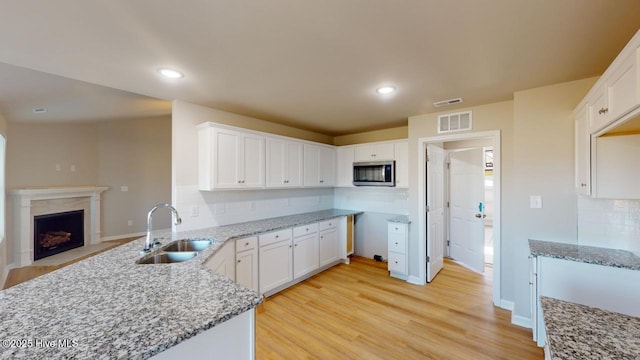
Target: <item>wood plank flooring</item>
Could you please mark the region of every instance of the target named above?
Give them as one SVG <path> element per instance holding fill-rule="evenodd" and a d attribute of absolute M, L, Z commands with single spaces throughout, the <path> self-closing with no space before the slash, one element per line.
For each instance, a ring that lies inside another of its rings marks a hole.
<path fill-rule="evenodd" d="M 445 261 L 445 267 L 433 282 L 426 286 L 416 286 L 388 276 L 386 264 L 354 256 L 351 265 L 339 265 L 266 299 L 265 303 L 258 308 L 256 337 L 257 359 L 544 359 L 543 351 L 532 341 L 531 330 L 509 324 L 512 313 L 492 306 L 491 269 L 483 276 L 472 272 L 450 261 Z"/>

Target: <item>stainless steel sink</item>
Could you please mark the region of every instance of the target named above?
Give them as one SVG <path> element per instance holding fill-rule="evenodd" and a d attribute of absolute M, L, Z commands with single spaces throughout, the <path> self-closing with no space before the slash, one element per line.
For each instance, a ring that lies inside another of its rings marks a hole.
<path fill-rule="evenodd" d="M 192 259 L 197 255 L 197 251 L 182 251 L 180 252 L 161 252 L 157 254 L 151 256 L 145 257 L 137 261 L 138 264 L 153 264 L 172 263 L 183 262 Z"/>
<path fill-rule="evenodd" d="M 211 246 L 212 242 L 211 240 L 194 240 L 187 239 L 183 240 L 178 240 L 171 243 L 166 246 L 162 250 L 166 252 L 189 252 L 196 251 L 196 252 L 204 250 Z"/>

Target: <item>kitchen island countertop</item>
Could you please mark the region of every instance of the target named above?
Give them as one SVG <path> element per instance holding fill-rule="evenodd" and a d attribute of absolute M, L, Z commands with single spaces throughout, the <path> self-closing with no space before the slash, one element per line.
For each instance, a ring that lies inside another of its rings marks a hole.
<path fill-rule="evenodd" d="M 640 318 L 547 297 L 541 297 L 540 301 L 542 306 L 549 350 L 552 359 L 562 360 L 581 359 L 640 359 Z"/>
<path fill-rule="evenodd" d="M 178 233 L 161 236 L 167 243 L 170 239 L 197 238 L 212 239 L 213 245 L 193 259 L 182 263 L 147 265 L 136 264 L 145 239 L 139 239 L 7 289 L 0 292 L 0 338 L 3 342 L 0 348 L 0 359 L 30 359 L 80 358 L 107 359 L 117 358 L 138 359 L 148 358 L 198 334 L 257 306 L 262 300 L 260 295 L 202 266 L 226 241 L 269 231 L 360 213 L 356 211 L 332 209 L 327 210 Z"/>
<path fill-rule="evenodd" d="M 640 257 L 631 252 L 626 250 L 605 248 L 553 242 L 534 240 L 529 240 L 529 246 L 531 255 L 536 256 L 543 256 L 574 261 L 613 267 L 624 268 L 632 270 L 640 270 Z"/>

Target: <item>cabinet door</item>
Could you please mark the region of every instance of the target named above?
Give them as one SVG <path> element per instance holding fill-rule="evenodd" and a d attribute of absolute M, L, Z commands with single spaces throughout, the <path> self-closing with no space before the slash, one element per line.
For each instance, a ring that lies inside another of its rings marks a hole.
<path fill-rule="evenodd" d="M 234 281 L 235 281 L 235 244 L 232 242 L 228 242 L 203 264 L 208 268 L 219 274 L 223 275 Z"/>
<path fill-rule="evenodd" d="M 609 116 L 606 89 L 605 87 L 601 87 L 589 101 L 589 111 L 590 133 L 594 133 L 605 127 L 609 122 L 610 118 Z"/>
<path fill-rule="evenodd" d="M 577 193 L 581 195 L 591 195 L 591 137 L 588 127 L 587 108 L 586 104 L 575 113 L 575 188 Z"/>
<path fill-rule="evenodd" d="M 319 267 L 329 264 L 339 259 L 339 250 L 338 233 L 336 228 L 331 229 L 320 232 L 319 241 Z"/>
<path fill-rule="evenodd" d="M 319 164 L 320 154 L 320 147 L 310 144 L 304 144 L 303 149 L 304 156 L 303 173 L 303 185 L 308 187 L 309 186 L 319 186 L 320 184 Z"/>
<path fill-rule="evenodd" d="M 238 188 L 242 182 L 241 173 L 242 156 L 241 151 L 242 134 L 235 131 L 223 129 L 214 129 L 214 144 L 213 151 L 215 155 L 213 158 L 213 188 Z"/>
<path fill-rule="evenodd" d="M 610 118 L 614 120 L 636 107 L 640 104 L 640 84 L 638 71 L 640 58 L 640 50 L 635 50 L 633 54 L 623 61 L 612 74 L 607 84 L 608 88 L 608 110 Z"/>
<path fill-rule="evenodd" d="M 374 157 L 376 161 L 387 160 L 395 160 L 394 147 L 394 143 L 378 143 L 374 145 Z"/>
<path fill-rule="evenodd" d="M 344 147 L 338 147 L 336 152 L 338 153 L 336 157 L 337 161 L 336 171 L 337 169 L 336 185 L 340 187 L 354 187 L 353 182 L 353 165 L 355 152 L 354 147 L 350 146 Z"/>
<path fill-rule="evenodd" d="M 336 167 L 336 154 L 335 149 L 327 147 L 321 147 L 319 153 L 319 186 L 331 187 L 335 185 Z"/>
<path fill-rule="evenodd" d="M 242 136 L 241 147 L 241 181 L 242 187 L 259 188 L 264 187 L 265 162 L 264 137 L 257 135 L 249 134 L 245 134 Z M 221 154 L 220 157 L 226 156 L 226 154 Z"/>
<path fill-rule="evenodd" d="M 285 140 L 273 138 L 266 138 L 266 187 L 285 187 L 286 167 L 285 161 L 286 155 L 286 147 Z"/>
<path fill-rule="evenodd" d="M 408 141 L 402 141 L 394 144 L 395 161 L 396 166 L 395 167 L 396 186 L 403 188 L 408 188 L 409 184 L 408 152 Z"/>
<path fill-rule="evenodd" d="M 253 249 L 251 250 L 243 251 L 236 254 L 236 282 L 246 287 L 255 291 L 259 291 L 258 282 L 258 258 L 257 249 Z"/>
<path fill-rule="evenodd" d="M 355 161 L 358 162 L 362 162 L 371 161 L 375 160 L 375 152 L 373 144 L 360 144 L 355 146 Z"/>
<path fill-rule="evenodd" d="M 285 159 L 284 163 L 285 165 L 285 183 L 287 187 L 298 187 L 302 185 L 302 177 L 303 147 L 301 142 L 287 141 L 285 145 Z"/>
<path fill-rule="evenodd" d="M 291 238 L 264 246 L 259 247 L 259 286 L 261 294 L 267 292 L 277 287 L 285 284 L 293 280 L 293 270 L 292 243 Z"/>
<path fill-rule="evenodd" d="M 307 235 L 300 237 L 294 239 L 293 260 L 294 258 L 294 278 L 298 278 L 314 270 L 318 269 L 319 265 L 318 233 Z"/>

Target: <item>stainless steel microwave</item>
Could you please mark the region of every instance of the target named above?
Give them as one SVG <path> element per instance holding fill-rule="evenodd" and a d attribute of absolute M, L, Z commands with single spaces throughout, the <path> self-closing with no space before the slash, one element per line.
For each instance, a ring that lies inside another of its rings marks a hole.
<path fill-rule="evenodd" d="M 391 187 L 395 186 L 395 161 L 377 161 L 375 162 L 357 162 L 353 163 L 353 184 L 357 186 L 387 186 Z"/>

